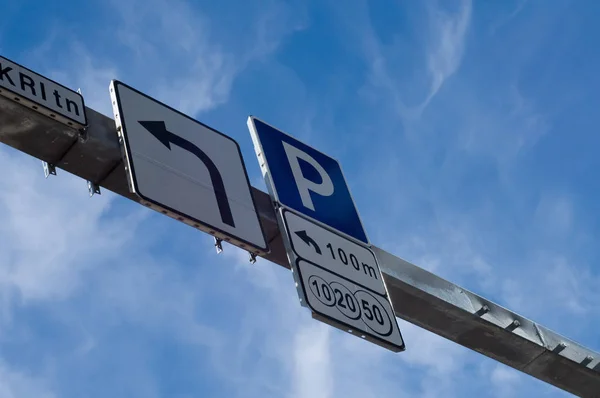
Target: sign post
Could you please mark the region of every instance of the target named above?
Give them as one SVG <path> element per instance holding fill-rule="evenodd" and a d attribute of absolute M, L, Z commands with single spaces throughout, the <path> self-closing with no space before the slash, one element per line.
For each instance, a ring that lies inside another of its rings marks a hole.
<path fill-rule="evenodd" d="M 249 117 L 248 124 L 257 156 L 271 196 L 275 204 L 277 217 L 288 259 L 291 265 L 301 303 L 312 311 L 314 318 L 396 352 L 406 350 L 376 257 L 369 247 L 369 242 L 339 164 L 336 160 L 316 150 L 275 128 L 253 117 Z"/>

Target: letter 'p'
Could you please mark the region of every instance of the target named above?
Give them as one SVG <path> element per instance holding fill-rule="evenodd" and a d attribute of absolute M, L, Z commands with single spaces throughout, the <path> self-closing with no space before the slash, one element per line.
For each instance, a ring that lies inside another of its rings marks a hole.
<path fill-rule="evenodd" d="M 298 189 L 303 206 L 315 211 L 315 208 L 310 193 L 310 191 L 322 196 L 329 196 L 333 194 L 334 190 L 334 186 L 330 177 L 320 164 L 311 156 L 297 148 L 284 142 L 282 142 L 285 151 Z M 310 164 L 320 175 L 322 181 L 319 183 L 306 179 L 300 167 L 299 158 Z"/>

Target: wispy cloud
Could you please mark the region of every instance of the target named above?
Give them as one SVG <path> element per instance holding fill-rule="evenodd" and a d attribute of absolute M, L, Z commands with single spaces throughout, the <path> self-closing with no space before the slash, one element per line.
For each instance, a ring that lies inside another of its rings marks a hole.
<path fill-rule="evenodd" d="M 574 253 L 562 253 L 546 249 L 542 251 L 534 252 L 527 258 L 522 261 L 524 272 L 505 277 L 501 285 L 503 299 L 512 307 L 525 314 L 535 314 L 538 321 L 543 321 L 563 333 L 581 333 L 584 324 L 591 322 L 593 318 L 600 314 L 600 308 L 595 304 L 600 297 L 596 290 L 596 286 L 600 283 L 600 279 L 590 266 Z M 579 319 L 579 326 L 564 321 L 565 319 Z M 531 286 L 530 280 L 537 280 L 535 284 Z"/>
<path fill-rule="evenodd" d="M 124 76 L 144 86 L 162 100 L 188 114 L 194 115 L 200 111 L 211 108 L 226 101 L 236 70 L 236 56 L 219 45 L 219 39 L 210 28 L 210 20 L 186 3 L 181 1 L 168 2 L 160 0 L 144 1 L 133 0 L 125 2 L 112 3 L 118 17 L 117 37 L 127 50 L 123 54 L 130 64 Z M 131 65 L 139 72 L 136 76 L 133 72 Z"/>
<path fill-rule="evenodd" d="M 491 34 L 495 34 L 497 30 L 506 25 L 522 11 L 530 0 L 519 0 L 516 5 L 509 13 L 505 15 L 501 15 L 494 23 L 492 23 L 489 29 Z"/>
<path fill-rule="evenodd" d="M 25 373 L 15 371 L 8 367 L 0 360 L 0 398 L 56 398 L 57 396 L 51 390 L 46 380 L 33 377 Z"/>
<path fill-rule="evenodd" d="M 515 370 L 508 367 L 502 364 L 496 364 L 490 374 L 490 379 L 496 390 L 494 394 L 497 397 L 511 397 L 518 393 L 519 384 L 522 379 L 522 375 Z"/>
<path fill-rule="evenodd" d="M 529 379 L 407 322 L 400 322 L 409 350 L 397 355 L 311 319 L 308 309 L 300 307 L 290 272 L 260 259 L 254 266 L 248 263 L 247 253 L 227 245 L 223 254 L 216 257 L 210 237 L 108 193 L 89 199 L 84 181 L 62 173 L 45 181 L 39 162 L 11 151 L 1 151 L 0 167 L 8 171 L 0 182 L 0 239 L 0 303 L 2 307 L 0 322 L 0 396 L 68 397 L 73 396 L 164 396 L 173 390 L 183 397 L 209 391 L 215 396 L 264 397 L 409 397 L 466 396 L 477 393 L 501 396 L 526 395 Z M 587 240 L 579 206 L 567 192 L 556 190 L 546 195 L 515 180 L 510 167 L 538 143 L 550 126 L 539 99 L 511 77 L 489 87 L 459 72 L 467 64 L 474 8 L 465 0 L 450 10 L 445 2 L 429 5 L 409 36 L 386 42 L 380 40 L 366 2 L 360 2 L 349 21 L 358 40 L 343 39 L 362 48 L 368 70 L 367 85 L 377 105 L 351 103 L 342 114 L 331 115 L 331 131 L 347 132 L 347 108 L 363 112 L 366 127 L 356 133 L 369 145 L 341 162 L 351 167 L 364 155 L 365 175 L 347 175 L 361 197 L 382 222 L 369 221 L 376 244 L 534 317 L 560 324 L 566 319 L 577 329 L 596 313 L 598 273 L 569 245 Z M 214 2 L 198 9 L 183 2 L 134 1 L 104 4 L 117 17 L 101 25 L 102 44 L 83 37 L 40 63 L 58 79 L 83 90 L 89 105 L 110 114 L 107 91 L 108 79 L 118 77 L 191 114 L 205 112 L 226 103 L 235 90 L 235 79 L 258 62 L 268 63 L 288 33 L 305 26 L 304 4 L 267 2 L 249 11 L 242 7 L 229 26 L 217 17 L 231 13 L 211 12 Z M 315 121 L 331 98 L 324 96 L 311 105 Z M 404 66 L 410 59 L 420 79 L 414 86 Z M 505 169 L 502 181 L 493 173 L 477 175 L 484 167 Z M 402 41 L 415 39 L 415 51 L 403 53 Z M 47 51 L 57 51 L 56 35 L 48 41 Z M 331 135 L 332 140 L 349 140 L 345 135 Z M 398 115 L 411 136 L 399 127 Z"/>
<path fill-rule="evenodd" d="M 465 49 L 467 35 L 471 19 L 472 7 L 471 0 L 461 0 L 458 8 L 451 11 L 444 9 L 445 4 L 439 3 L 434 5 L 428 4 L 426 8 L 427 19 L 423 24 L 428 27 L 425 32 L 421 29 L 414 33 L 416 37 L 426 36 L 424 49 L 425 65 L 428 72 L 426 90 L 416 94 L 410 83 L 393 72 L 398 69 L 399 63 L 390 64 L 390 59 L 394 59 L 400 63 L 406 63 L 406 59 L 392 54 L 403 49 L 393 45 L 388 49 L 378 41 L 373 32 L 372 22 L 368 21 L 364 22 L 362 29 L 365 36 L 362 40 L 364 45 L 365 57 L 370 68 L 369 83 L 385 94 L 389 101 L 393 106 L 393 110 L 407 122 L 417 120 L 440 90 L 446 80 L 453 76 L 460 66 Z M 421 98 L 416 102 L 414 98 Z"/>
<path fill-rule="evenodd" d="M 110 102 L 110 98 L 107 94 L 108 90 L 108 85 L 111 80 L 121 76 L 115 63 L 107 62 L 91 54 L 82 43 L 76 42 L 72 42 L 70 50 L 70 57 L 76 61 L 73 70 L 67 72 L 63 69 L 55 69 L 51 66 L 49 77 L 74 89 L 80 89 L 86 106 L 107 116 L 112 117 L 112 106 Z"/>
<path fill-rule="evenodd" d="M 465 360 L 464 351 L 454 343 L 441 338 L 414 325 L 402 322 L 402 330 L 405 340 L 410 342 L 412 349 L 407 351 L 402 355 L 401 360 L 406 362 L 413 366 L 417 366 L 422 367 L 439 376 L 449 377 L 455 372 L 460 371 Z"/>
<path fill-rule="evenodd" d="M 142 216 L 139 212 L 117 219 L 106 216 L 114 196 L 108 193 L 93 201 L 89 199 L 85 182 L 64 172 L 52 179 L 45 180 L 39 162 L 2 149 L 0 153 L 0 165 L 11 171 L 0 182 L 0 209 L 3 221 L 1 247 L 6 262 L 0 270 L 0 283 L 8 292 L 16 288 L 19 298 L 25 301 L 34 300 L 59 299 L 67 297 L 79 287 L 81 273 L 93 266 L 114 259 L 126 240 L 133 238 L 133 229 Z M 72 208 L 86 208 L 85 212 L 74 213 Z M 42 184 L 46 184 L 47 191 L 39 189 Z"/>
<path fill-rule="evenodd" d="M 394 354 L 323 324 L 312 319 L 308 310 L 299 305 L 290 271 L 279 268 L 261 260 L 254 266 L 248 266 L 244 252 L 236 250 L 227 250 L 224 255 L 235 264 L 236 274 L 253 285 L 252 296 L 246 296 L 244 312 L 248 315 L 243 324 L 244 336 L 234 349 L 236 361 L 227 360 L 222 369 L 226 370 L 227 378 L 234 381 L 247 392 L 245 396 L 255 396 L 250 392 L 260 391 L 263 395 L 303 397 L 374 397 L 427 395 L 433 396 L 441 389 L 432 389 L 432 385 L 450 385 L 453 376 L 468 362 L 465 349 L 410 324 L 400 321 L 404 336 L 410 343 L 410 350 L 400 354 Z M 397 390 L 399 383 L 407 383 L 410 378 L 406 373 L 410 367 L 426 372 L 427 377 L 404 392 Z M 249 368 L 253 352 L 258 350 L 264 359 Z"/>
<path fill-rule="evenodd" d="M 129 396 L 160 397 L 146 347 L 128 340 L 131 332 L 143 340 L 148 332 L 167 335 L 166 342 L 174 341 L 200 351 L 207 350 L 213 363 L 221 363 L 226 344 L 225 339 L 212 327 L 196 319 L 199 308 L 206 308 L 208 297 L 202 293 L 209 285 L 210 269 L 188 275 L 182 263 L 153 251 L 166 229 L 172 228 L 176 231 L 188 228 L 133 203 L 124 202 L 109 192 L 89 199 L 84 181 L 59 170 L 58 175 L 44 180 L 39 161 L 3 148 L 0 152 L 0 165 L 13 172 L 0 183 L 0 216 L 4 221 L 0 230 L 2 306 L 0 325 L 0 398 L 68 396 L 89 383 L 88 372 L 110 374 L 109 366 L 127 371 L 129 381 L 119 381 L 119 376 L 110 383 L 97 388 L 95 393 L 113 395 L 118 390 Z M 27 315 L 39 308 L 42 312 L 44 325 L 42 335 L 29 331 L 36 320 L 28 320 Z M 31 357 L 46 366 L 26 366 L 32 375 L 23 375 L 18 364 Z M 5 347 L 25 345 L 18 360 Z M 52 344 L 44 343 L 45 336 L 60 335 Z M 72 381 L 66 384 L 59 382 L 68 372 Z M 98 370 L 89 370 L 90 361 L 98 364 Z M 49 378 L 53 383 L 42 383 Z"/>
<path fill-rule="evenodd" d="M 294 364 L 293 397 L 298 398 L 322 397 L 324 398 L 333 397 L 333 376 L 331 367 L 329 351 L 329 338 L 330 330 L 328 326 L 314 322 L 300 329 L 296 334 L 294 349 Z"/>
<path fill-rule="evenodd" d="M 362 131 L 366 136 L 380 129 L 386 132 L 366 144 L 361 154 L 369 165 L 353 178 L 364 203 L 377 203 L 378 209 L 371 208 L 367 227 L 372 238 L 379 246 L 573 338 L 586 336 L 588 344 L 596 344 L 586 328 L 593 331 L 598 298 L 591 287 L 599 281 L 593 267 L 592 230 L 572 189 L 575 183 L 556 182 L 543 171 L 544 165 L 561 159 L 561 148 L 549 148 L 552 133 L 556 133 L 556 118 L 539 88 L 550 80 L 533 86 L 526 78 L 545 70 L 546 55 L 536 52 L 540 60 L 534 68 L 508 48 L 490 45 L 487 37 L 481 37 L 482 9 L 476 24 L 471 22 L 475 11 L 467 1 L 450 11 L 442 8 L 450 5 L 440 2 L 428 11 L 415 29 L 397 27 L 398 37 L 385 42 L 376 36 L 373 25 L 359 25 L 367 40 L 365 62 L 369 69 L 367 87 L 370 95 L 367 99 L 379 119 Z M 504 368 L 485 367 L 485 380 L 508 388 L 496 390 L 498 396 L 524 395 L 529 378 L 518 379 Z M 527 29 L 516 29 L 510 33 L 523 38 L 530 49 L 537 48 L 526 39 L 529 29 L 537 29 L 539 20 L 530 15 Z M 457 356 L 449 367 L 459 369 L 454 375 L 459 378 L 470 364 L 467 354 L 463 357 Z M 413 365 L 423 358 L 425 344 L 402 357 L 413 359 Z M 511 59 L 510 67 L 497 65 L 498 59 Z M 422 46 L 415 44 L 424 34 L 427 38 Z M 456 382 L 445 386 L 450 390 L 458 387 Z M 418 337 L 409 335 L 408 342 L 418 341 Z M 571 126 L 566 119 L 563 126 Z"/>
<path fill-rule="evenodd" d="M 418 106 L 419 112 L 424 109 L 438 92 L 446 80 L 454 74 L 460 65 L 465 47 L 465 38 L 471 18 L 471 13 L 472 7 L 471 0 L 462 0 L 458 12 L 450 12 L 439 7 L 429 7 L 431 38 L 430 47 L 427 51 L 427 64 L 431 77 L 431 81 L 430 90 L 425 100 Z"/>
<path fill-rule="evenodd" d="M 128 55 L 144 77 L 151 81 L 142 83 L 158 97 L 191 116 L 227 102 L 234 78 L 252 62 L 267 56 L 277 48 L 282 38 L 302 26 L 297 7 L 292 8 L 278 3 L 267 4 L 263 11 L 243 24 L 245 34 L 237 36 L 235 41 L 231 41 L 232 32 L 219 26 L 218 22 L 211 19 L 187 2 L 156 0 L 149 1 L 131 0 L 125 3 L 114 3 L 120 19 L 118 37 L 129 50 Z M 131 80 L 138 80 L 137 76 L 131 75 Z"/>
<path fill-rule="evenodd" d="M 48 75 L 75 89 L 81 86 L 87 105 L 107 115 L 111 115 L 111 107 L 107 92 L 110 80 L 115 78 L 123 80 L 187 114 L 194 116 L 228 101 L 234 79 L 253 62 L 259 62 L 276 50 L 283 38 L 290 33 L 303 27 L 302 5 L 298 4 L 282 4 L 268 1 L 262 10 L 246 16 L 242 26 L 221 26 L 187 1 L 143 0 L 108 1 L 103 5 L 115 18 L 98 26 L 90 26 L 90 33 L 101 38 L 93 44 L 82 38 L 63 40 L 65 27 L 57 23 L 44 41 L 35 50 L 27 52 L 26 58 Z"/>
<path fill-rule="evenodd" d="M 483 99 L 483 90 L 478 88 L 466 89 L 460 96 L 462 111 L 463 123 L 459 132 L 459 145 L 468 152 L 478 156 L 482 155 L 495 160 L 501 168 L 502 173 L 510 169 L 516 158 L 534 147 L 544 135 L 550 131 L 552 126 L 549 118 L 533 98 L 526 97 L 515 83 L 496 89 L 497 98 L 489 98 Z"/>

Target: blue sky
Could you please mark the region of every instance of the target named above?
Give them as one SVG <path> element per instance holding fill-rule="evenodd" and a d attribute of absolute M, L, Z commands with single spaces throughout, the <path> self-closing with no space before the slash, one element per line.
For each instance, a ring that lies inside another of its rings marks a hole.
<path fill-rule="evenodd" d="M 265 189 L 245 121 L 251 113 L 340 160 L 372 243 L 499 303 L 599 352 L 599 271 L 600 203 L 597 199 L 599 78 L 600 58 L 596 50 L 598 2 L 589 1 L 357 1 L 221 1 L 148 0 L 62 1 L 21 0 L 4 3 L 0 26 L 0 54 L 74 88 L 82 88 L 88 106 L 110 116 L 109 81 L 115 77 L 235 138 L 240 143 L 252 185 Z M 106 192 L 89 199 L 85 181 L 62 172 L 46 181 L 39 161 L 5 146 L 0 149 L 0 218 L 0 398 L 137 397 L 458 397 L 569 396 L 561 391 L 400 320 L 408 351 L 397 355 L 312 320 L 308 311 L 299 306 L 290 272 L 263 260 L 249 266 L 245 252 L 229 246 L 217 256 L 209 236 Z"/>

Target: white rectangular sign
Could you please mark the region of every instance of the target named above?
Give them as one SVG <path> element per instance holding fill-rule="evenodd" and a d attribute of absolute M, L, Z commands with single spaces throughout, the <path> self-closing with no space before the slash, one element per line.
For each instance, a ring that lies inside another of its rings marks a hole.
<path fill-rule="evenodd" d="M 381 279 L 381 273 L 374 254 L 368 249 L 338 235 L 289 211 L 284 211 L 284 216 L 293 249 L 299 257 L 305 259 L 354 282 L 383 295 L 387 294 Z"/>
<path fill-rule="evenodd" d="M 325 316 L 348 327 L 347 331 L 363 338 L 370 336 L 384 341 L 393 347 L 394 352 L 404 350 L 404 344 L 391 306 L 386 298 L 376 294 L 334 274 L 303 260 L 299 259 L 296 267 L 298 271 L 308 305 L 314 311 L 322 316 Z"/>
<path fill-rule="evenodd" d="M 144 204 L 253 253 L 268 253 L 268 247 L 255 205 L 239 145 L 235 140 L 150 97 L 118 81 L 111 81 L 110 91 L 117 126 L 123 146 L 129 181 L 131 190 L 142 199 Z"/>
<path fill-rule="evenodd" d="M 288 258 L 293 269 L 299 295 L 303 304 L 311 309 L 316 317 L 336 327 L 397 352 L 405 349 L 394 311 L 390 303 L 380 269 L 375 256 L 371 250 L 313 222 L 284 207 L 279 207 L 277 214 Z"/>
<path fill-rule="evenodd" d="M 83 127 L 87 125 L 86 111 L 84 101 L 81 94 L 9 60 L 0 56 L 0 94 L 8 98 L 31 108 L 40 113 L 73 127 Z"/>

